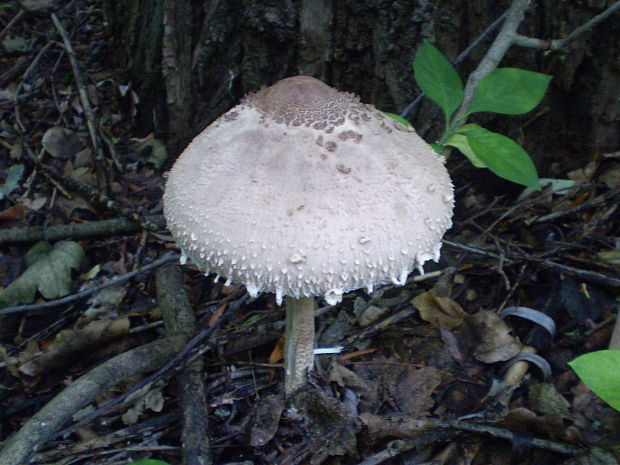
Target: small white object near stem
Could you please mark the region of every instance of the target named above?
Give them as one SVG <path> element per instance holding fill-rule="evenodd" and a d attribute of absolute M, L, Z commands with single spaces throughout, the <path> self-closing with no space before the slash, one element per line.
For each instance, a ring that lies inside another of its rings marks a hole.
<path fill-rule="evenodd" d="M 343 345 L 336 347 L 316 348 L 314 350 L 314 355 L 336 354 L 337 354 L 341 353 L 344 349 Z"/>

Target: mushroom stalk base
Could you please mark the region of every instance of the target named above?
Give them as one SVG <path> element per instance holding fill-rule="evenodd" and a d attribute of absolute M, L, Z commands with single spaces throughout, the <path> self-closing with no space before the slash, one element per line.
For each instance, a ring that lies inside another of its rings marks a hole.
<path fill-rule="evenodd" d="M 284 352 L 285 362 L 285 392 L 287 396 L 306 383 L 308 371 L 312 369 L 314 356 L 314 333 L 315 303 L 313 297 L 301 298 L 297 299 L 286 297 L 286 306 L 285 348 Z"/>

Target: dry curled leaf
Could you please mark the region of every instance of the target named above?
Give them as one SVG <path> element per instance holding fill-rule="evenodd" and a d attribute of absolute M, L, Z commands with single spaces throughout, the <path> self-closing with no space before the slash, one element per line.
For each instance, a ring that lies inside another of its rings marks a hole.
<path fill-rule="evenodd" d="M 466 314 L 458 303 L 449 297 L 438 297 L 434 288 L 415 297 L 412 301 L 413 304 L 418 310 L 422 319 L 437 327 L 453 330 L 459 327 L 463 322 Z"/>
<path fill-rule="evenodd" d="M 31 376 L 35 376 L 57 368 L 71 364 L 76 358 L 80 358 L 93 347 L 98 347 L 113 339 L 123 336 L 129 331 L 129 318 L 123 318 L 112 321 L 95 321 L 80 329 L 60 331 L 52 345 L 42 353 L 19 367 L 21 372 Z"/>
<path fill-rule="evenodd" d="M 516 337 L 510 334 L 511 330 L 505 322 L 495 313 L 488 311 L 480 311 L 475 314 L 468 317 L 468 321 L 478 337 L 479 342 L 474 352 L 475 358 L 484 363 L 495 363 L 501 361 L 505 361 L 517 355 L 521 351 L 522 345 Z"/>

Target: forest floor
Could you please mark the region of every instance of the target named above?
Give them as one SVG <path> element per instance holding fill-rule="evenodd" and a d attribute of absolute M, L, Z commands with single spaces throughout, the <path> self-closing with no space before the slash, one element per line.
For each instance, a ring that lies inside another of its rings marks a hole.
<path fill-rule="evenodd" d="M 109 59 L 113 49 L 99 3 L 92 1 L 51 14 L 52 1 L 22 0 L 29 10 L 0 3 L 0 116 L 0 442 L 0 464 L 128 464 L 141 459 L 157 459 L 167 463 L 270 464 L 619 464 L 620 414 L 583 384 L 568 364 L 583 353 L 620 348 L 620 327 L 616 323 L 620 287 L 618 241 L 619 154 L 599 154 L 561 183 L 517 196 L 492 195 L 475 181 L 457 183 L 454 225 L 446 235 L 440 263 L 428 268 L 425 275 L 411 275 L 404 287 L 386 286 L 371 295 L 351 291 L 338 306 L 319 306 L 317 320 L 318 347 L 344 346 L 342 354 L 318 356 L 311 384 L 286 401 L 283 396 L 282 343 L 284 313 L 271 294 L 250 299 L 242 286 L 215 283 L 190 265 L 178 270 L 178 252 L 162 220 L 162 197 L 168 163 L 164 144 L 153 136 L 132 133 L 141 98 Z M 619 383 L 618 375 L 595 360 L 585 367 L 598 375 L 603 397 Z"/>

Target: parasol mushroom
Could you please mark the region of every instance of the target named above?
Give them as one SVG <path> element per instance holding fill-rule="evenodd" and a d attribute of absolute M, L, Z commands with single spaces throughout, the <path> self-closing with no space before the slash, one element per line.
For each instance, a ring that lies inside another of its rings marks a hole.
<path fill-rule="evenodd" d="M 315 296 L 322 296 L 329 305 L 340 302 L 345 292 L 363 287 L 371 293 L 376 285 L 391 282 L 402 286 L 413 267 L 421 271 L 426 260 L 439 260 L 442 234 L 450 227 L 454 199 L 451 181 L 441 158 L 410 128 L 390 118 L 352 94 L 339 91 L 310 76 L 296 76 L 282 80 L 247 97 L 200 133 L 179 157 L 169 174 L 164 197 L 164 211 L 168 226 L 183 254 L 182 263 L 187 256 L 201 269 L 225 277 L 227 283 L 244 283 L 251 297 L 261 292 L 273 292 L 279 305 L 286 296 L 285 392 L 289 394 L 304 383 L 313 364 Z"/>

